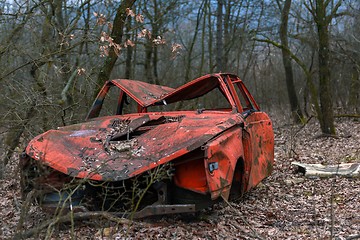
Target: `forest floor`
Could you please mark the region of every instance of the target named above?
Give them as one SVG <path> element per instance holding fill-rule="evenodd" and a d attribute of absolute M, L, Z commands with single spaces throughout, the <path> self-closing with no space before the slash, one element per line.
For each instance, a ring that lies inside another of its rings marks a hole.
<path fill-rule="evenodd" d="M 312 179 L 305 178 L 301 173 L 296 173 L 296 168 L 291 162 L 334 164 L 341 163 L 360 162 L 360 122 L 352 119 L 337 119 L 336 125 L 339 138 L 327 137 L 318 137 L 320 133 L 319 126 L 316 120 L 312 119 L 303 128 L 290 124 L 285 124 L 288 120 L 282 119 L 278 116 L 271 116 L 274 121 L 275 143 L 275 164 L 273 174 L 239 200 L 230 204 L 222 203 L 215 205 L 213 209 L 204 211 L 197 215 L 177 215 L 153 218 L 115 225 L 113 224 L 102 229 L 98 226 L 107 225 L 97 219 L 90 222 L 76 223 L 72 233 L 70 225 L 64 226 L 52 233 L 51 239 L 71 239 L 71 235 L 78 239 L 256 239 L 331 239 L 353 239 L 360 234 L 360 179 L 338 177 L 323 179 L 316 178 Z M 20 218 L 21 201 L 16 158 L 7 167 L 6 178 L 0 181 L 0 239 L 11 239 L 17 231 L 16 227 Z M 32 205 L 25 225 L 27 230 L 39 224 L 46 216 L 38 207 Z M 34 239 L 45 238 L 46 232 L 39 236 Z"/>

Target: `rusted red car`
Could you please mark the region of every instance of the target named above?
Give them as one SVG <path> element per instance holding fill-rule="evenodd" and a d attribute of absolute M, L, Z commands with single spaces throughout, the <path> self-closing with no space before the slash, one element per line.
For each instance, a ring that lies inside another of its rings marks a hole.
<path fill-rule="evenodd" d="M 61 127 L 46 132 L 32 139 L 20 159 L 22 170 L 22 187 L 24 195 L 36 190 L 38 199 L 45 208 L 68 207 L 78 207 L 84 210 L 103 210 L 129 214 L 133 217 L 186 212 L 194 212 L 209 206 L 222 199 L 237 198 L 271 174 L 274 161 L 274 139 L 272 123 L 267 114 L 262 111 L 239 77 L 235 75 L 219 73 L 203 76 L 175 89 L 133 80 L 117 79 L 106 82 L 93 104 L 84 123 Z M 172 109 L 187 109 L 173 111 Z"/>

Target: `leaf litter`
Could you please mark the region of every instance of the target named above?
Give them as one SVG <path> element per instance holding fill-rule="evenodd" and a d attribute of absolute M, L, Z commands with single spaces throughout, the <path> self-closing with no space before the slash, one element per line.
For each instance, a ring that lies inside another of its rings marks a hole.
<path fill-rule="evenodd" d="M 284 119 L 277 119 L 273 117 L 275 138 L 275 164 L 273 174 L 240 199 L 228 204 L 224 203 L 217 204 L 213 207 L 195 215 L 189 214 L 156 217 L 135 221 L 131 224 L 117 225 L 101 220 L 90 220 L 75 224 L 73 236 L 78 239 L 209 239 L 252 239 L 256 238 L 265 239 L 330 239 L 331 235 L 335 239 L 346 239 L 360 234 L 360 178 L 345 178 L 341 177 L 308 179 L 298 172 L 291 162 L 331 164 L 360 162 L 360 122 L 352 119 L 336 119 L 338 138 L 328 137 L 318 137 L 321 133 L 319 125 L 315 119 L 311 120 L 303 127 L 286 123 Z M 17 156 L 7 164 L 5 178 L 0 181 L 0 239 L 9 239 L 14 236 L 20 218 L 22 201 L 20 192 Z M 38 206 L 31 206 L 26 218 L 25 229 L 29 229 L 36 226 L 48 217 Z M 58 227 L 52 235 L 53 239 L 71 239 L 70 225 Z"/>

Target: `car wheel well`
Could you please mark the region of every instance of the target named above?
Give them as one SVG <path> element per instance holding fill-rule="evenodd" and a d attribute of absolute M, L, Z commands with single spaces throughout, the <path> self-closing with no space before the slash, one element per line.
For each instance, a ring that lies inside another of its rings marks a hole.
<path fill-rule="evenodd" d="M 237 161 L 234 171 L 232 183 L 230 191 L 230 194 L 229 199 L 233 200 L 236 199 L 241 198 L 244 192 L 245 186 L 244 187 L 243 177 L 245 168 L 244 161 L 243 157 L 240 157 Z"/>

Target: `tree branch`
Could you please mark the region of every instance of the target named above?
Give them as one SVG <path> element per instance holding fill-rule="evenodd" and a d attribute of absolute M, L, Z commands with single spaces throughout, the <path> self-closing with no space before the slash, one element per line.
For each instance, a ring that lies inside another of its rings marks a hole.
<path fill-rule="evenodd" d="M 67 94 L 67 93 L 77 74 L 77 69 L 75 69 L 69 79 L 66 85 L 62 91 L 61 94 L 61 101 L 62 103 L 66 103 L 68 99 Z"/>
<path fill-rule="evenodd" d="M 337 10 L 338 10 L 342 3 L 342 1 L 341 0 L 337 2 L 337 3 L 331 11 L 331 12 L 326 18 L 326 23 L 329 24 L 330 24 L 332 19 L 333 19 L 336 14 Z M 327 6 L 326 4 L 325 8 Z"/>
<path fill-rule="evenodd" d="M 291 58 L 292 59 L 299 65 L 304 72 L 306 76 L 306 82 L 309 87 L 311 94 L 311 98 L 313 102 L 317 115 L 317 116 L 320 120 L 322 118 L 322 114 L 318 100 L 318 93 L 316 88 L 315 85 L 311 79 L 311 77 L 312 73 L 310 72 L 306 66 L 297 56 L 292 53 L 290 49 L 284 46 L 283 45 L 269 39 L 262 39 L 254 38 L 253 40 L 261 42 L 263 42 L 271 44 L 276 47 L 281 49 L 288 53 Z"/>
<path fill-rule="evenodd" d="M 314 7 L 312 2 L 310 1 L 309 0 L 310 4 L 310 7 L 305 1 L 304 4 L 305 8 L 309 11 L 314 18 L 315 18 L 316 15 L 314 11 Z"/>
<path fill-rule="evenodd" d="M 311 74 L 308 70 L 305 64 L 295 55 L 290 51 L 290 49 L 281 44 L 276 42 L 269 39 L 262 39 L 254 38 L 253 40 L 260 42 L 263 42 L 268 43 L 278 48 L 283 50 L 288 53 L 293 60 L 302 68 L 306 75 Z"/>

